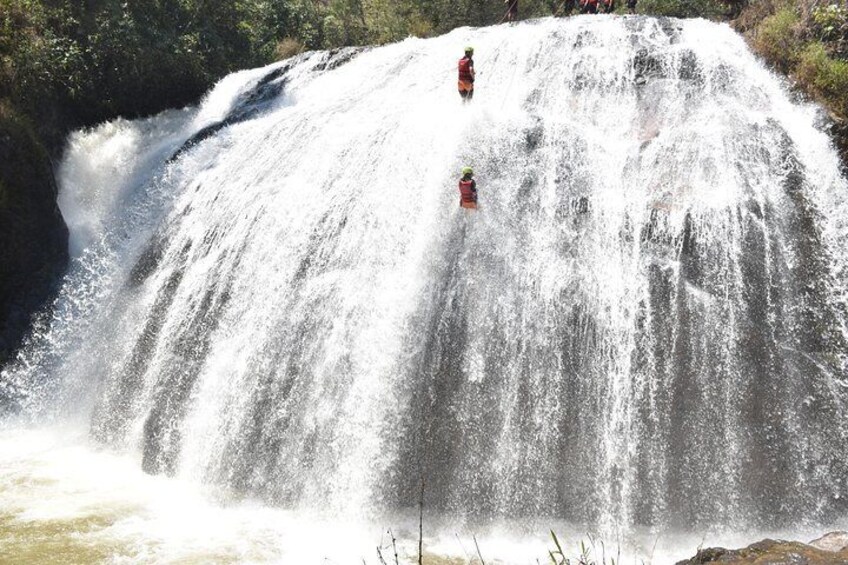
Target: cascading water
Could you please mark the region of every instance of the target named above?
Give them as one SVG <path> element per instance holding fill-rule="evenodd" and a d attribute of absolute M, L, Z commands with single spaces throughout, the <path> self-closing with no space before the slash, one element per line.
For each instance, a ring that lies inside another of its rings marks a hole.
<path fill-rule="evenodd" d="M 270 67 L 227 77 L 196 110 L 169 113 L 146 121 L 118 122 L 72 135 L 61 170 L 62 200 L 76 259 L 54 310 L 0 380 L 4 395 L 35 421 L 90 414 L 91 435 L 103 444 L 140 454 L 146 472 L 172 475 L 278 506 L 342 516 L 378 515 L 416 506 L 423 477 L 428 511 L 477 520 L 511 517 L 562 519 L 611 531 L 709 526 L 762 528 L 830 523 L 845 517 L 848 469 L 846 298 L 848 188 L 827 137 L 816 128 L 816 109 L 796 104 L 728 27 L 702 21 L 590 17 L 474 29 L 362 51 L 308 54 Z M 455 90 L 455 60 L 467 42 L 476 46 L 477 95 L 463 107 Z M 464 164 L 476 168 L 481 204 L 477 214 L 459 210 L 456 180 Z"/>

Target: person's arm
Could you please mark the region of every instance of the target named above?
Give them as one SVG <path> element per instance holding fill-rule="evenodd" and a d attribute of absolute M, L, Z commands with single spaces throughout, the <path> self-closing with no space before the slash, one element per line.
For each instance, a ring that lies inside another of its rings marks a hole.
<path fill-rule="evenodd" d="M 476 199 L 477 196 L 477 191 L 476 180 L 472 179 L 472 184 L 471 189 Z"/>

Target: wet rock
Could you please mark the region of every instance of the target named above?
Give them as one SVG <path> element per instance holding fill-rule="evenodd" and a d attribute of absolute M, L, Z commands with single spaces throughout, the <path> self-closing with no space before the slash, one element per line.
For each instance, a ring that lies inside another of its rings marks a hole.
<path fill-rule="evenodd" d="M 524 131 L 525 144 L 527 151 L 534 151 L 540 144 L 544 134 L 544 128 L 540 122 L 542 121 L 537 118 L 533 126 Z"/>
<path fill-rule="evenodd" d="M 836 531 L 834 532 L 830 532 L 819 538 L 810 542 L 809 545 L 825 551 L 838 552 L 848 550 L 848 532 L 844 531 Z"/>
<path fill-rule="evenodd" d="M 704 80 L 703 72 L 698 62 L 698 59 L 696 54 L 690 50 L 686 50 L 682 55 L 679 62 L 678 74 L 678 78 L 682 80 L 696 81 L 700 83 Z"/>
<path fill-rule="evenodd" d="M 631 63 L 633 71 L 634 82 L 638 85 L 643 85 L 651 79 L 667 78 L 667 74 L 661 58 L 647 49 L 640 49 L 633 58 Z"/>
<path fill-rule="evenodd" d="M 590 212 L 590 202 L 588 197 L 584 196 L 580 196 L 571 200 L 571 207 L 575 214 L 586 214 Z"/>
<path fill-rule="evenodd" d="M 848 565 L 848 549 L 836 552 L 823 549 L 799 542 L 779 540 L 766 539 L 742 549 L 731 550 L 723 548 L 711 548 L 699 550 L 693 558 L 678 562 L 677 565 L 699 565 L 713 563 L 740 565 Z"/>
<path fill-rule="evenodd" d="M 222 120 L 205 127 L 197 132 L 190 138 L 169 158 L 167 162 L 173 162 L 189 150 L 205 140 L 212 137 L 225 128 L 255 118 L 264 111 L 268 110 L 274 101 L 280 100 L 288 83 L 288 72 L 302 61 L 307 54 L 291 59 L 285 64 L 271 71 L 259 80 L 254 88 L 240 96 L 234 104 L 233 110 Z M 314 66 L 313 71 L 319 72 L 333 70 L 347 63 L 357 55 L 365 50 L 364 48 L 348 47 L 330 51 L 325 54 L 325 58 Z"/>
<path fill-rule="evenodd" d="M 329 52 L 329 57 L 324 67 L 325 70 L 333 70 L 345 64 L 351 60 L 357 55 L 368 49 L 361 47 L 346 47 L 334 49 Z"/>

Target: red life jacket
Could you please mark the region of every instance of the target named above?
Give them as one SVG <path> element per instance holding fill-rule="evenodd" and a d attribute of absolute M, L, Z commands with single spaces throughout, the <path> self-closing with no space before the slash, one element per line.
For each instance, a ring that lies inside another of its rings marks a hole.
<path fill-rule="evenodd" d="M 459 188 L 461 195 L 461 202 L 476 202 L 477 198 L 476 193 L 474 189 L 474 180 L 459 180 Z"/>
<path fill-rule="evenodd" d="M 464 57 L 458 61 L 459 80 L 462 81 L 469 82 L 473 81 L 473 75 L 471 71 L 471 59 Z"/>

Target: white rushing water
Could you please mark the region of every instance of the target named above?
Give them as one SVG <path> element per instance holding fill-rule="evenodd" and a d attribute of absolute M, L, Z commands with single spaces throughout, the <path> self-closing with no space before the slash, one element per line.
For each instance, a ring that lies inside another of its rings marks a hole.
<path fill-rule="evenodd" d="M 104 452 L 77 429 L 45 427 L 38 430 L 0 431 L 0 450 L 3 454 L 0 483 L 0 562 L 12 564 L 44 563 L 305 563 L 379 563 L 378 546 L 387 563 L 394 563 L 395 548 L 401 563 L 417 563 L 417 521 L 408 515 L 354 522 L 270 507 L 257 500 L 223 501 L 193 482 L 143 474 L 136 456 Z M 599 563 L 614 557 L 619 564 L 670 564 L 693 554 L 698 545 L 739 547 L 761 537 L 814 539 L 821 530 L 799 527 L 787 531 L 735 532 L 705 530 L 683 534 L 641 532 L 621 538 L 601 539 L 560 520 L 506 521 L 469 525 L 429 518 L 425 525 L 425 563 L 457 563 L 477 563 L 477 546 L 486 563 L 533 564 L 549 559 L 548 551 L 556 548 L 547 531 L 554 529 L 566 556 L 575 560 L 584 553 Z M 392 536 L 398 541 L 393 549 Z"/>
<path fill-rule="evenodd" d="M 520 531 L 528 540 L 555 524 L 573 533 L 591 531 L 649 560 L 645 539 L 681 534 L 690 554 L 703 535 L 784 530 L 802 533 L 845 521 L 848 468 L 846 412 L 846 182 L 814 107 L 797 104 L 728 27 L 707 22 L 597 16 L 468 30 L 357 52 L 315 53 L 225 78 L 198 107 L 133 122 L 121 120 L 72 135 L 60 170 L 60 203 L 71 230 L 73 263 L 56 303 L 14 363 L 1 370 L 0 391 L 13 412 L 6 428 L 30 427 L 2 438 L 14 470 L 4 476 L 25 483 L 27 465 L 58 469 L 77 460 L 98 467 L 103 481 L 80 489 L 137 508 L 108 528 L 139 526 L 127 539 L 168 525 L 162 515 L 213 515 L 210 553 L 237 560 L 309 562 L 298 547 L 319 545 L 328 523 L 352 525 L 340 537 L 373 546 L 387 522 L 411 523 L 423 479 L 432 547 L 448 555 L 453 531 L 478 525 L 491 549 Z M 455 90 L 455 62 L 466 44 L 474 44 L 478 77 L 474 102 L 463 107 Z M 474 166 L 480 191 L 480 211 L 459 210 L 456 182 L 464 165 Z M 542 541 L 499 553 L 507 562 L 532 562 L 545 554 Z M 35 425 L 87 430 L 69 443 L 30 429 Z M 152 551 L 201 543 L 190 533 L 169 537 Z M 267 519 L 277 524 L 316 524 L 311 535 L 283 534 L 289 526 L 256 526 Z M 22 515 L 30 511 L 26 492 L 9 492 Z M 375 558 L 363 551 L 334 553 L 336 560 Z M 155 509 L 157 496 L 169 499 L 167 513 Z M 30 497 L 59 496 L 33 488 Z"/>

